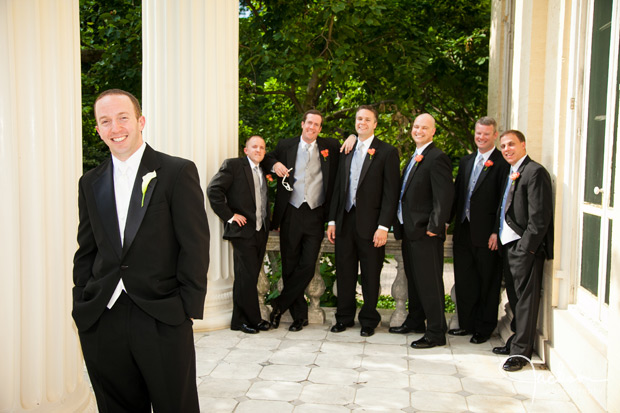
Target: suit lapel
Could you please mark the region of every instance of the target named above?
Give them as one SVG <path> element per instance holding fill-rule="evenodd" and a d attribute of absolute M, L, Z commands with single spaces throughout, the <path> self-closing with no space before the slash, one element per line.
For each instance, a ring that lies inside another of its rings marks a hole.
<path fill-rule="evenodd" d="M 514 195 L 514 193 L 522 178 L 524 167 L 529 163 L 530 159 L 527 154 L 522 163 L 519 167 L 517 171 L 520 175 L 516 180 L 512 180 L 508 183 L 511 187 L 508 194 L 506 202 L 505 210 L 508 211 L 511 205 Z"/>
<path fill-rule="evenodd" d="M 105 230 L 111 242 L 115 253 L 120 257 L 122 252 L 121 247 L 121 242 L 114 190 L 113 163 L 109 157 L 106 167 L 96 180 L 93 182 L 92 187 L 99 215 Z"/>
<path fill-rule="evenodd" d="M 345 166 L 344 171 L 346 172 L 344 178 L 345 182 L 343 188 L 346 197 L 348 191 L 349 181 L 351 170 L 352 159 L 355 152 L 354 150 L 345 155 L 345 160 L 344 158 Z"/>
<path fill-rule="evenodd" d="M 326 158 L 332 155 L 328 153 L 328 156 L 324 158 L 321 152 L 326 149 L 321 138 L 317 138 L 317 147 L 319 152 L 319 156 L 322 174 L 323 178 L 322 181 L 323 185 L 324 193 L 327 193 L 327 187 L 329 179 L 329 163 Z"/>
<path fill-rule="evenodd" d="M 139 229 L 147 210 L 157 183 L 157 176 L 150 181 L 144 196 L 144 203 L 142 206 L 142 184 L 143 176 L 150 172 L 156 171 L 160 167 L 155 151 L 147 145 L 138 169 L 132 190 L 125 229 L 125 233 L 123 247 L 122 251 L 124 256 L 131 246 Z"/>
<path fill-rule="evenodd" d="M 483 167 L 481 171 L 473 191 L 474 192 L 478 189 L 485 178 L 490 171 L 491 166 L 488 167 L 483 165 Z M 487 161 L 490 160 L 494 162 L 490 159 L 494 157 L 496 149 L 494 148 L 491 150 L 493 151 L 489 157 Z M 471 169 L 473 169 L 473 161 L 472 164 Z M 475 163 L 475 156 L 474 158 L 473 157 Z"/>
<path fill-rule="evenodd" d="M 293 168 L 289 173 L 288 183 L 294 183 L 294 177 L 296 170 L 295 171 L 297 153 L 300 143 L 300 139 L 294 140 L 295 144 L 291 145 L 287 151 L 287 157 L 285 165 L 289 168 Z"/>
<path fill-rule="evenodd" d="M 358 188 L 361 183 L 362 183 L 365 176 L 374 158 L 377 154 L 372 155 L 372 156 L 368 153 L 367 153 L 364 159 L 358 183 Z M 375 149 L 375 152 L 380 141 L 375 137 L 372 142 L 368 150 Z"/>
<path fill-rule="evenodd" d="M 249 161 L 247 157 L 245 158 L 241 158 L 243 162 L 242 163 L 242 169 L 246 178 L 249 188 L 250 188 L 251 196 L 254 205 L 256 208 L 256 197 L 254 183 L 253 173 L 249 163 Z"/>
<path fill-rule="evenodd" d="M 408 180 L 406 184 L 405 191 L 406 192 L 411 182 L 416 171 L 422 162 L 424 162 L 424 158 L 421 160 L 423 161 L 418 162 L 413 166 L 408 178 Z M 428 153 L 434 146 L 434 142 L 431 142 L 424 150 L 422 154 L 423 158 L 424 156 L 425 158 Z"/>

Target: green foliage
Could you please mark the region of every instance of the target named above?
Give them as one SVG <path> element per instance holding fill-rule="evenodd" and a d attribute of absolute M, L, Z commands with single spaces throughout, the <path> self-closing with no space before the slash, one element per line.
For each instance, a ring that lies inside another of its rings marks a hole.
<path fill-rule="evenodd" d="M 451 297 L 449 294 L 446 294 L 445 297 L 445 306 L 444 311 L 447 313 L 455 313 L 456 309 L 456 306 Z"/>
<path fill-rule="evenodd" d="M 129 91 L 141 100 L 142 69 L 142 41 L 141 2 L 137 0 L 80 0 L 81 65 L 82 75 L 82 122 L 83 144 L 83 167 L 85 171 L 94 167 L 109 155 L 109 151 L 95 131 L 95 121 L 92 108 L 95 98 L 100 92 L 112 88 L 119 88 Z"/>
<path fill-rule="evenodd" d="M 476 119 L 486 113 L 490 1 L 455 0 L 450 2 L 430 0 L 332 0 L 326 1 L 242 0 L 240 4 L 239 94 L 240 98 L 240 137 L 258 134 L 266 139 L 268 147 L 273 147 L 279 139 L 299 135 L 301 115 L 310 108 L 317 108 L 326 115 L 322 135 L 344 138 L 353 130 L 354 109 L 361 104 L 373 104 L 379 109 L 380 117 L 376 135 L 398 147 L 404 164 L 414 145 L 408 133 L 415 113 L 429 112 L 436 117 L 438 130 L 435 140 L 455 161 L 473 146 L 473 125 Z"/>

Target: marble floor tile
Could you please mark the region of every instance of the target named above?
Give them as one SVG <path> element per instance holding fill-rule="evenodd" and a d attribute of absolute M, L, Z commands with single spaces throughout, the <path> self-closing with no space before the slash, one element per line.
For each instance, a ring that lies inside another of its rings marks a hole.
<path fill-rule="evenodd" d="M 389 356 L 393 357 L 397 356 L 401 356 L 403 357 L 408 355 L 408 351 L 407 347 L 403 345 L 381 344 L 377 344 L 367 343 L 364 347 L 363 354 L 369 356 Z"/>
<path fill-rule="evenodd" d="M 537 399 L 533 402 L 530 400 L 525 400 L 522 402 L 525 408 L 528 413 L 555 413 L 559 412 L 564 413 L 579 413 L 579 409 L 571 402 L 563 401 L 549 400 L 545 400 Z"/>
<path fill-rule="evenodd" d="M 356 390 L 350 386 L 318 384 L 307 384 L 303 389 L 300 397 L 300 401 L 307 403 L 323 404 L 344 406 L 354 401 Z"/>
<path fill-rule="evenodd" d="M 205 377 L 197 389 L 200 397 L 222 398 L 231 399 L 237 398 L 245 395 L 249 389 L 252 383 L 250 380 L 244 379 L 230 379 L 209 377 Z"/>
<path fill-rule="evenodd" d="M 397 389 L 405 388 L 409 387 L 409 375 L 405 372 L 384 371 L 368 370 L 360 373 L 359 376 L 358 383 L 366 387 L 388 388 Z"/>
<path fill-rule="evenodd" d="M 355 397 L 354 403 L 364 408 L 399 409 L 410 407 L 410 394 L 407 390 L 371 387 L 362 387 L 357 390 Z"/>
<path fill-rule="evenodd" d="M 557 380 L 550 371 L 542 371 L 536 370 L 535 375 L 523 378 L 515 378 L 510 375 L 509 378 L 518 393 L 531 399 L 537 400 L 550 400 L 570 402 L 571 400 L 567 393 L 557 381 Z"/>
<path fill-rule="evenodd" d="M 343 332 L 337 333 L 328 332 L 326 337 L 326 341 L 335 342 L 342 342 L 359 343 L 367 341 L 365 338 L 360 336 L 360 328 L 357 324 L 355 327 L 347 328 L 347 330 Z"/>
<path fill-rule="evenodd" d="M 295 407 L 294 413 L 350 413 L 351 410 L 343 406 L 329 405 L 313 404 L 309 403 L 305 403 Z"/>
<path fill-rule="evenodd" d="M 232 349 L 213 347 L 201 347 L 195 346 L 196 355 L 196 359 L 206 361 L 218 361 L 223 359 Z"/>
<path fill-rule="evenodd" d="M 241 337 L 239 332 L 232 331 L 228 330 L 219 330 L 221 331 L 207 333 L 199 340 L 195 344 L 196 347 L 213 347 L 222 349 L 226 349 L 233 348 L 241 341 Z M 233 334 L 227 334 L 223 332 L 226 331 Z"/>
<path fill-rule="evenodd" d="M 265 335 L 262 331 L 261 334 L 254 335 L 248 335 L 248 337 L 243 339 L 237 344 L 236 348 L 239 349 L 264 350 L 274 350 L 278 348 L 281 342 L 280 338 L 275 338 L 258 337 L 262 334 Z"/>
<path fill-rule="evenodd" d="M 501 379 L 485 378 L 469 377 L 465 377 L 461 379 L 463 390 L 473 394 L 479 395 L 500 396 L 505 396 L 510 397 L 517 394 L 512 382 L 507 378 Z"/>
<path fill-rule="evenodd" d="M 479 377 L 501 379 L 506 378 L 508 374 L 502 369 L 503 363 L 499 361 L 493 362 L 478 363 L 469 361 L 465 362 L 457 358 L 455 364 L 459 374 L 469 377 Z"/>
<path fill-rule="evenodd" d="M 376 356 L 371 356 L 369 357 L 363 357 L 361 367 L 370 370 L 395 371 L 407 371 L 409 364 L 408 358 L 404 357 Z"/>
<path fill-rule="evenodd" d="M 196 362 L 196 373 L 197 377 L 200 377 L 205 376 L 211 373 L 216 366 L 217 366 L 218 362 L 216 361 L 205 360 L 197 359 Z"/>
<path fill-rule="evenodd" d="M 452 359 L 453 355 L 451 350 L 449 346 L 440 346 L 428 349 L 418 349 L 412 348 L 410 345 L 407 347 L 409 356 L 413 358 L 425 359 L 434 360 L 443 360 Z"/>
<path fill-rule="evenodd" d="M 306 366 L 314 363 L 318 355 L 317 353 L 311 352 L 310 353 L 304 352 L 297 353 L 293 351 L 275 351 L 271 356 L 268 361 L 274 364 L 279 364 L 297 366 Z"/>
<path fill-rule="evenodd" d="M 219 398 L 203 397 L 199 397 L 200 413 L 228 413 L 233 412 L 238 403 L 236 400 L 232 399 Z"/>
<path fill-rule="evenodd" d="M 273 354 L 273 352 L 268 350 L 253 350 L 245 348 L 238 348 L 230 351 L 223 360 L 230 363 L 262 363 L 267 361 Z"/>
<path fill-rule="evenodd" d="M 234 412 L 237 413 L 292 413 L 295 406 L 287 402 L 279 401 L 257 400 L 245 400 L 247 401 L 240 402 Z"/>
<path fill-rule="evenodd" d="M 406 335 L 396 334 L 392 334 L 388 333 L 387 329 L 383 330 L 377 330 L 375 335 L 374 335 L 365 339 L 367 343 L 378 344 L 405 345 L 409 345 L 412 340 Z"/>
<path fill-rule="evenodd" d="M 220 362 L 210 374 L 211 377 L 218 378 L 245 379 L 252 379 L 257 377 L 264 366 L 252 363 L 234 363 Z"/>
<path fill-rule="evenodd" d="M 438 392 L 416 391 L 411 394 L 411 406 L 418 410 L 423 410 L 431 412 L 462 412 L 468 410 L 466 401 L 464 396 L 458 394 Z"/>
<path fill-rule="evenodd" d="M 415 373 L 433 374 L 452 375 L 458 372 L 457 371 L 454 361 L 432 360 L 414 359 L 409 361 L 409 370 Z"/>
<path fill-rule="evenodd" d="M 362 355 L 364 350 L 364 343 L 335 342 L 325 341 L 322 345 L 320 349 L 321 352 L 327 354 L 350 355 Z"/>
<path fill-rule="evenodd" d="M 415 390 L 424 391 L 437 392 L 454 393 L 462 391 L 463 389 L 460 379 L 454 376 L 435 374 L 412 374 L 409 378 L 409 386 Z"/>
<path fill-rule="evenodd" d="M 302 366 L 278 365 L 277 364 L 265 366 L 260 373 L 259 377 L 264 380 L 283 381 L 300 382 L 306 380 L 310 372 L 310 368 Z"/>
<path fill-rule="evenodd" d="M 289 402 L 298 399 L 303 387 L 300 383 L 298 383 L 287 381 L 269 381 L 266 380 L 253 383 L 246 395 L 249 399 L 264 400 L 285 401 Z"/>
<path fill-rule="evenodd" d="M 526 411 L 523 402 L 515 398 L 498 396 L 480 395 L 471 395 L 466 398 L 469 409 L 469 411 L 477 413 L 496 413 L 500 411 L 503 413 L 525 413 Z"/>
<path fill-rule="evenodd" d="M 321 340 L 325 339 L 327 335 L 327 331 L 325 329 L 312 326 L 307 326 L 309 327 L 304 327 L 301 331 L 293 332 L 289 331 L 287 326 L 287 331 L 286 338 L 290 340 Z"/>
<path fill-rule="evenodd" d="M 345 368 L 354 369 L 361 367 L 362 361 L 361 355 L 345 355 L 335 353 L 337 354 L 318 354 L 315 360 L 315 364 L 321 367 Z"/>
<path fill-rule="evenodd" d="M 281 341 L 281 342 L 278 348 L 279 351 L 283 351 L 292 352 L 297 354 L 302 353 L 309 353 L 316 352 L 320 351 L 323 341 L 319 340 L 293 340 L 286 338 Z"/>
<path fill-rule="evenodd" d="M 307 381 L 316 384 L 352 385 L 357 384 L 360 373 L 355 370 L 343 368 L 316 367 L 311 370 Z"/>

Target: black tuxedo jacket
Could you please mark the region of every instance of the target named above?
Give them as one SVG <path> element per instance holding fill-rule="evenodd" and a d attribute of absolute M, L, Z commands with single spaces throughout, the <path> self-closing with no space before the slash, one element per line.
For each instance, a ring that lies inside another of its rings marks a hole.
<path fill-rule="evenodd" d="M 154 151 L 147 145 L 139 167 L 131 196 L 123 243 L 122 247 L 116 208 L 113 175 L 113 164 L 111 158 L 87 173 L 79 180 L 79 206 L 78 249 L 74 258 L 73 316 L 79 331 L 85 331 L 97 321 L 105 309 L 121 277 L 131 299 L 144 311 L 159 321 L 171 325 L 178 325 L 190 318 L 202 318 L 206 292 L 209 257 L 209 229 L 197 169 L 193 162 Z M 156 171 L 156 177 L 149 184 L 142 203 L 142 181 L 144 174 Z"/>
<path fill-rule="evenodd" d="M 335 138 L 319 138 L 316 141 L 320 159 L 323 182 L 323 188 L 325 196 L 324 207 L 325 216 L 323 220 L 327 220 L 333 190 L 338 166 L 340 144 Z M 288 168 L 293 168 L 286 181 L 292 184 L 294 181 L 296 157 L 300 141 L 300 136 L 279 141 L 274 151 L 267 154 L 261 165 L 266 171 L 270 171 L 275 163 L 280 162 Z M 279 228 L 290 199 L 292 192 L 285 189 L 281 183 L 282 179 L 278 177 L 278 186 L 271 227 L 273 229 Z"/>
<path fill-rule="evenodd" d="M 423 159 L 415 165 L 410 172 L 402 198 L 402 208 L 403 222 L 402 226 L 394 213 L 394 233 L 396 238 L 401 239 L 405 234 L 409 240 L 416 240 L 426 235 L 426 230 L 436 234 L 441 238 L 445 240 L 445 224 L 449 221 L 454 192 L 452 177 L 452 168 L 450 160 L 444 153 L 431 142 L 422 153 Z M 403 171 L 401 183 L 408 164 Z"/>
<path fill-rule="evenodd" d="M 224 231 L 223 238 L 229 240 L 235 238 L 243 238 L 247 239 L 253 236 L 256 231 L 256 203 L 253 173 L 248 158 L 245 157 L 226 159 L 217 173 L 212 179 L 207 189 L 207 195 L 213 210 L 224 223 Z M 248 220 L 244 226 L 239 226 L 236 222 L 228 223 L 235 213 L 242 215 Z M 269 206 L 265 212 L 265 228 L 269 228 L 269 220 L 268 216 Z"/>
<path fill-rule="evenodd" d="M 494 148 L 488 160 L 494 163 L 488 167 L 483 167 L 475 186 L 470 201 L 470 243 L 476 247 L 484 247 L 488 245 L 489 236 L 494 232 L 498 205 L 502 203 L 503 189 L 511 166 L 504 159 L 500 151 Z M 455 181 L 455 197 L 453 205 L 452 214 L 455 220 L 454 233 L 454 241 L 458 240 L 461 236 L 462 216 L 464 212 L 466 199 L 471 175 L 478 151 L 461 158 L 458 174 Z"/>
<path fill-rule="evenodd" d="M 537 252 L 542 248 L 548 260 L 553 258 L 554 229 L 553 228 L 553 199 L 551 179 L 549 174 L 544 167 L 526 156 L 519 168 L 519 177 L 509 183 L 507 178 L 505 184 L 512 185 L 507 198 L 505 209 L 506 213 L 506 222 L 521 238 L 518 243 L 524 251 Z M 498 219 L 496 225 L 499 229 L 501 201 L 497 213 Z M 502 187 L 502 195 L 505 190 L 505 186 Z"/>
<path fill-rule="evenodd" d="M 368 150 L 375 149 L 374 155 L 367 153 L 362 166 L 356 194 L 356 224 L 360 237 L 367 239 L 372 239 L 379 225 L 388 228 L 392 225 L 397 206 L 399 193 L 399 158 L 397 149 L 375 137 Z M 351 163 L 355 150 L 347 154 L 341 153 L 336 181 L 329 214 L 329 221 L 336 221 L 336 237 L 340 233 L 345 210 Z"/>

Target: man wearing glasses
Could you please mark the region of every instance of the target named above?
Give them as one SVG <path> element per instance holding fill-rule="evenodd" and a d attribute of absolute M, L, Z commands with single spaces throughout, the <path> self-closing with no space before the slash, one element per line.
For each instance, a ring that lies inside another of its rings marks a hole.
<path fill-rule="evenodd" d="M 289 327 L 289 331 L 300 331 L 308 322 L 308 307 L 304 294 L 306 288 L 314 276 L 315 267 L 324 233 L 326 221 L 338 165 L 340 143 L 334 138 L 318 138 L 322 125 L 323 118 L 319 110 L 309 110 L 303 116 L 301 124 L 302 131 L 301 136 L 279 141 L 275 150 L 266 156 L 262 165 L 265 170 L 273 170 L 278 176 L 278 186 L 271 228 L 280 231 L 280 246 L 282 261 L 282 275 L 284 287 L 280 295 L 271 301 L 272 309 L 270 320 L 274 328 L 278 327 L 282 314 L 288 309 L 294 321 Z"/>

